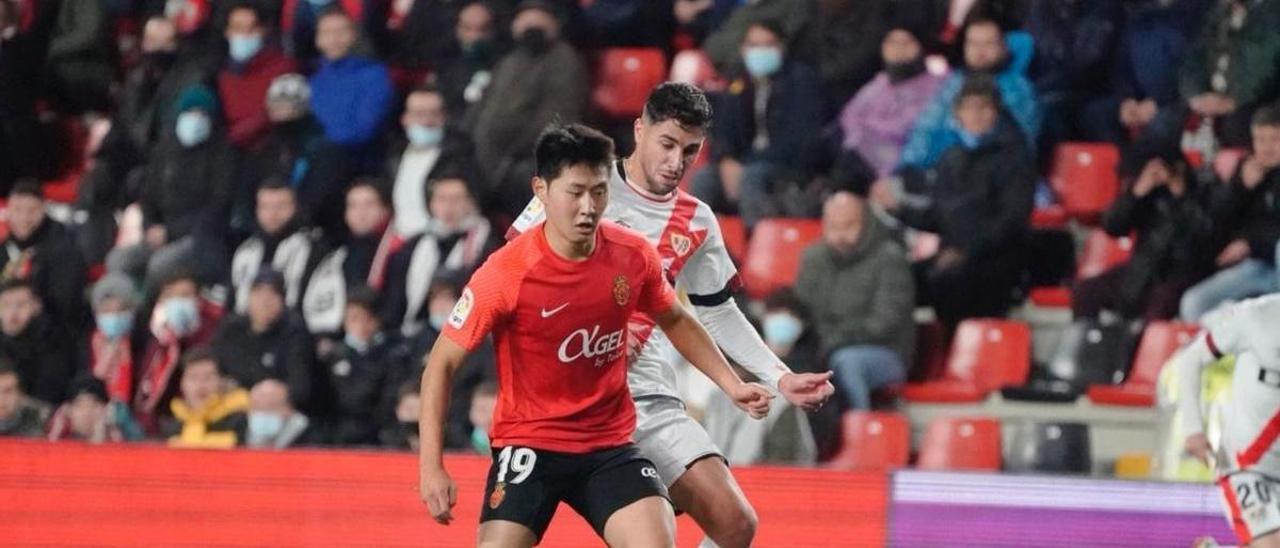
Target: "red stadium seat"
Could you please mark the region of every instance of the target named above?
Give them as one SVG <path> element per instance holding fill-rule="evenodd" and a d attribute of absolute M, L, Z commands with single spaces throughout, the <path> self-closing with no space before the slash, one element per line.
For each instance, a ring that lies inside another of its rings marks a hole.
<path fill-rule="evenodd" d="M 1214 170 L 1218 177 L 1224 180 L 1228 180 L 1233 176 L 1236 169 L 1239 164 L 1248 154 L 1248 150 L 1241 148 L 1220 149 L 1214 159 Z"/>
<path fill-rule="evenodd" d="M 690 192 L 693 179 L 695 175 L 707 166 L 709 162 L 710 152 L 710 144 L 709 140 L 704 140 L 703 144 L 694 160 L 686 169 L 680 184 L 680 188 Z"/>
<path fill-rule="evenodd" d="M 609 117 L 626 118 L 638 116 L 642 111 L 650 90 L 664 81 L 667 75 L 666 59 L 663 50 L 655 48 L 610 48 L 602 51 L 599 57 L 596 74 L 596 83 L 592 97 L 594 106 Z"/>
<path fill-rule="evenodd" d="M 727 251 L 736 263 L 740 264 L 745 256 L 747 245 L 747 240 L 745 227 L 741 219 L 735 216 L 721 215 L 717 215 L 718 220 Z"/>
<path fill-rule="evenodd" d="M 1076 279 L 1083 279 L 1096 276 L 1128 261 L 1131 255 L 1133 243 L 1131 237 L 1113 238 L 1101 229 L 1093 229 L 1088 235 L 1082 248 L 1077 266 Z M 1031 301 L 1039 307 L 1069 307 L 1071 303 L 1071 294 L 1069 288 L 1058 286 L 1032 288 L 1030 295 Z"/>
<path fill-rule="evenodd" d="M 843 414 L 842 421 L 842 448 L 829 463 L 830 467 L 844 470 L 861 469 L 887 469 L 905 466 L 908 462 L 910 441 L 910 425 L 906 417 L 898 413 L 865 411 L 850 411 Z"/>
<path fill-rule="evenodd" d="M 1049 229 L 1064 228 L 1070 219 L 1065 208 L 1057 204 L 1043 207 L 1037 207 L 1032 211 L 1031 226 L 1038 229 Z"/>
<path fill-rule="evenodd" d="M 918 382 L 941 379 L 945 374 L 947 359 L 946 334 L 942 325 L 937 322 L 916 324 L 916 351 L 914 364 L 908 376 L 910 381 Z"/>
<path fill-rule="evenodd" d="M 702 49 L 692 49 L 679 52 L 673 58 L 669 77 L 671 81 L 691 84 L 705 90 L 712 91 L 718 89 L 723 85 L 722 80 L 709 57 Z"/>
<path fill-rule="evenodd" d="M 756 225 L 748 245 L 746 259 L 743 271 L 743 280 L 748 295 L 754 299 L 763 299 L 776 290 L 790 286 L 794 283 L 802 254 L 806 247 L 821 237 L 821 224 L 819 220 L 774 218 L 762 220 Z"/>
<path fill-rule="evenodd" d="M 991 418 L 963 418 L 942 417 L 932 420 L 927 427 L 919 456 L 918 468 L 930 470 L 984 470 L 995 471 L 1000 470 L 1002 461 L 1001 450 L 1001 426 L 998 420 Z"/>
<path fill-rule="evenodd" d="M 1179 322 L 1153 322 L 1145 328 L 1128 376 L 1124 383 L 1119 385 L 1094 385 L 1089 388 L 1087 394 L 1090 400 L 1097 404 L 1128 406 L 1150 407 L 1154 404 L 1156 384 L 1160 372 L 1164 365 L 1178 349 L 1190 342 L 1198 331 L 1198 325 Z"/>
<path fill-rule="evenodd" d="M 1118 194 L 1120 185 L 1116 170 L 1119 159 L 1119 151 L 1114 145 L 1106 143 L 1067 142 L 1057 146 L 1049 176 L 1050 183 L 1067 215 L 1072 218 L 1087 223 L 1095 223 Z"/>
<path fill-rule="evenodd" d="M 1020 386 L 1028 380 L 1031 357 L 1031 334 L 1028 325 L 1019 322 L 997 319 L 970 319 L 962 322 L 956 330 L 944 376 L 939 380 L 905 385 L 902 396 L 910 401 L 942 403 L 975 402 L 983 400 L 992 392 L 1006 386 Z"/>

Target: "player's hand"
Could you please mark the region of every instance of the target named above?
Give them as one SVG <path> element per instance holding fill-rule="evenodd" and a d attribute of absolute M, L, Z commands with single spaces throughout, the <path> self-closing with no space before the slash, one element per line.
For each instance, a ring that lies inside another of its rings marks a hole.
<path fill-rule="evenodd" d="M 736 406 L 745 411 L 754 419 L 762 419 L 768 414 L 771 400 L 774 396 L 765 387 L 752 383 L 740 383 L 727 391 L 727 395 L 733 400 Z"/>
<path fill-rule="evenodd" d="M 424 504 L 426 504 L 433 518 L 440 524 L 447 525 L 452 521 L 451 509 L 457 502 L 457 489 L 456 485 L 449 475 L 442 467 L 438 469 L 422 471 L 420 481 L 420 496 Z"/>
<path fill-rule="evenodd" d="M 788 373 L 782 376 L 778 382 L 779 391 L 788 402 L 805 411 L 814 411 L 821 407 L 834 392 L 834 387 L 829 381 L 833 375 L 832 371 L 820 374 L 810 373 Z"/>
<path fill-rule="evenodd" d="M 1185 441 L 1184 447 L 1186 452 L 1197 458 L 1206 465 L 1210 465 L 1210 458 L 1212 450 L 1205 434 L 1201 432 L 1188 436 Z"/>

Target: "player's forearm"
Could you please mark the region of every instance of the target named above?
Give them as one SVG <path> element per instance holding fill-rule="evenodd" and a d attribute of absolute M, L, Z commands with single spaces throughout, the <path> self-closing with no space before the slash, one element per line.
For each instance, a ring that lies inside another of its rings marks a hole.
<path fill-rule="evenodd" d="M 443 467 L 444 419 L 447 409 L 452 373 L 456 365 L 449 363 L 448 359 L 438 356 L 433 352 L 429 358 L 421 380 L 420 391 L 421 406 L 419 420 L 420 465 L 423 469 Z"/>
<path fill-rule="evenodd" d="M 705 307 L 696 307 L 698 318 L 719 347 L 732 359 L 757 377 L 769 387 L 776 390 L 781 377 L 791 372 L 784 362 L 771 351 L 742 312 L 733 301 L 730 300 L 715 306 Z"/>
<path fill-rule="evenodd" d="M 720 388 L 725 391 L 742 382 L 732 369 L 707 331 L 685 310 L 678 305 L 675 310 L 659 319 L 659 325 L 674 347 L 696 368 L 709 378 Z"/>

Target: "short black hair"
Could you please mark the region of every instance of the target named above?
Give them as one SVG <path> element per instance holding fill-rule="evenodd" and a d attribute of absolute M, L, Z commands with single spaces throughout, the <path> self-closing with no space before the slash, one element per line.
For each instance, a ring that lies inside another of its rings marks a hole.
<path fill-rule="evenodd" d="M 195 363 L 204 362 L 212 362 L 220 376 L 224 373 L 222 366 L 218 359 L 217 355 L 209 345 L 200 345 L 190 349 L 181 356 L 181 363 L 184 370 L 188 367 Z"/>
<path fill-rule="evenodd" d="M 355 21 L 351 14 L 346 11 L 339 2 L 334 2 L 331 6 L 324 8 L 315 20 L 317 24 L 322 20 L 329 17 L 340 16 L 346 19 L 354 25 Z"/>
<path fill-rule="evenodd" d="M 193 271 L 187 268 L 180 268 L 170 273 L 168 276 L 164 277 L 158 287 L 162 290 L 163 289 L 184 281 L 189 281 L 196 285 L 198 291 L 200 287 L 200 283 L 198 278 Z"/>
<path fill-rule="evenodd" d="M 295 196 L 296 198 L 296 189 L 284 179 L 278 176 L 270 176 L 262 181 L 258 188 L 258 192 L 267 191 L 286 191 Z"/>
<path fill-rule="evenodd" d="M 768 17 L 754 20 L 748 27 L 759 27 L 763 28 L 776 36 L 780 43 L 787 44 L 790 37 L 783 23 L 779 19 Z"/>
<path fill-rule="evenodd" d="M 266 13 L 258 3 L 252 0 L 236 0 L 226 11 L 228 22 L 232 13 L 239 10 L 249 10 L 254 14 L 257 27 L 267 28 L 269 24 Z"/>
<path fill-rule="evenodd" d="M 599 131 L 584 125 L 553 122 L 539 136 L 534 150 L 535 168 L 535 175 L 548 182 L 560 176 L 563 170 L 571 166 L 583 164 L 598 168 L 602 167 L 607 168 L 614 158 L 614 141 Z"/>
<path fill-rule="evenodd" d="M 19 371 L 8 357 L 0 356 L 0 377 L 7 375 L 12 375 L 18 378 L 20 386 L 21 384 L 21 375 Z"/>
<path fill-rule="evenodd" d="M 978 73 L 973 73 L 966 76 L 962 85 L 953 102 L 953 108 L 958 107 L 965 98 L 970 97 L 983 97 L 989 99 L 995 107 L 999 107 L 1001 103 L 1001 94 L 999 88 L 994 79 L 989 75 Z"/>
<path fill-rule="evenodd" d="M 665 82 L 656 87 L 650 94 L 644 106 L 643 115 L 648 123 L 655 124 L 674 119 L 682 127 L 706 130 L 710 127 L 712 119 L 712 109 L 704 92 L 695 86 L 686 83 L 672 82 Z"/>
<path fill-rule="evenodd" d="M 357 285 L 347 290 L 345 307 L 350 307 L 354 306 L 363 309 L 375 317 L 379 317 L 379 304 L 380 300 L 377 291 L 366 285 Z"/>
<path fill-rule="evenodd" d="M 16 290 L 28 290 L 37 300 L 39 297 L 34 286 L 30 281 L 24 278 L 11 277 L 0 281 L 0 295 Z"/>
<path fill-rule="evenodd" d="M 31 177 L 24 177 L 17 180 L 14 184 L 9 193 L 10 198 L 21 195 L 30 196 L 42 201 L 45 199 L 43 188 L 39 180 Z"/>
<path fill-rule="evenodd" d="M 449 169 L 445 168 L 443 172 L 430 178 L 424 188 L 426 201 L 428 206 L 438 185 L 446 181 L 460 181 L 463 185 L 472 201 L 476 201 L 476 192 L 471 183 L 471 178 L 464 170 L 458 169 Z"/>
<path fill-rule="evenodd" d="M 93 396 L 105 404 L 109 399 L 105 383 L 87 372 L 83 372 L 75 377 L 72 381 L 69 387 L 67 401 L 70 402 L 82 394 L 88 394 Z"/>
<path fill-rule="evenodd" d="M 805 306 L 791 289 L 787 288 L 783 288 L 773 292 L 767 296 L 764 302 L 765 310 L 787 310 L 791 311 L 801 318 L 807 318 L 808 312 Z"/>
<path fill-rule="evenodd" d="M 1251 125 L 1255 127 L 1280 127 L 1280 105 L 1274 104 L 1259 107 L 1253 115 L 1251 119 Z"/>
<path fill-rule="evenodd" d="M 463 286 L 451 276 L 446 274 L 442 274 L 434 278 L 429 287 L 427 294 L 427 300 L 429 301 L 433 299 L 441 293 L 448 292 L 453 295 L 455 299 L 460 296 Z"/>
<path fill-rule="evenodd" d="M 443 91 L 438 85 L 433 82 L 426 82 L 412 87 L 405 96 L 406 100 L 410 95 L 421 93 L 441 95 L 443 98 Z"/>
<path fill-rule="evenodd" d="M 388 209 L 392 209 L 392 203 L 386 183 L 381 179 L 375 177 L 363 176 L 353 180 L 343 194 L 344 198 L 357 188 L 368 188 L 372 190 L 378 198 L 382 205 Z"/>

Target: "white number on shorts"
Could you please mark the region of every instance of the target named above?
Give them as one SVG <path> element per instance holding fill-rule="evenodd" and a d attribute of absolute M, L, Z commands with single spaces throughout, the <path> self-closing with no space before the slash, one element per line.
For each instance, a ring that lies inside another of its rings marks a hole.
<path fill-rule="evenodd" d="M 519 484 L 528 478 L 533 471 L 536 461 L 536 453 L 530 448 L 515 448 L 508 446 L 499 453 L 499 468 L 496 482 L 504 482 L 508 472 L 513 472 L 517 475 L 509 482 L 512 484 Z"/>

